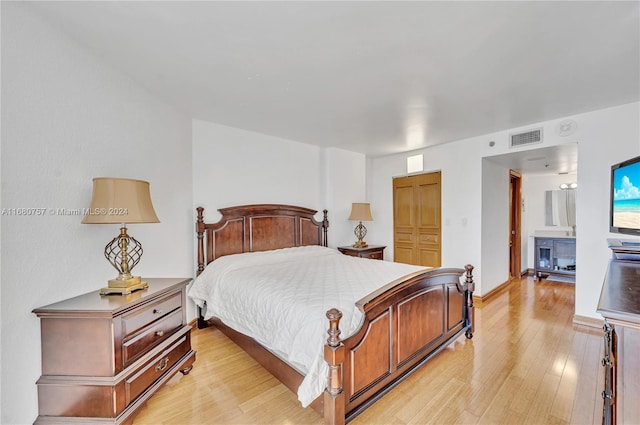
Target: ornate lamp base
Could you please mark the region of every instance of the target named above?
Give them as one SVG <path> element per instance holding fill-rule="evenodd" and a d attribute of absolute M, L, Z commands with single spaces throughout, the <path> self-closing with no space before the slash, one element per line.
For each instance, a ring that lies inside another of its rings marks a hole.
<path fill-rule="evenodd" d="M 368 246 L 368 245 L 363 239 L 367 232 L 367 228 L 363 225 L 361 221 L 360 221 L 358 225 L 355 228 L 354 233 L 358 240 L 353 244 L 353 247 L 358 248 L 363 248 Z"/>
<path fill-rule="evenodd" d="M 147 282 L 142 282 L 140 276 L 136 276 L 125 279 L 119 279 L 119 278 L 108 280 L 108 286 L 101 289 L 100 292 L 101 295 L 114 294 L 126 295 L 138 290 L 146 289 L 149 286 Z"/>
<path fill-rule="evenodd" d="M 148 288 L 148 282 L 141 282 L 140 276 L 132 276 L 130 272 L 139 262 L 143 253 L 142 246 L 136 239 L 128 235 L 126 226 L 124 224 L 120 229 L 120 234 L 113 239 L 105 248 L 104 254 L 107 259 L 119 272 L 118 278 L 108 280 L 108 286 L 101 289 L 100 295 L 113 294 L 127 295 L 137 290 Z"/>

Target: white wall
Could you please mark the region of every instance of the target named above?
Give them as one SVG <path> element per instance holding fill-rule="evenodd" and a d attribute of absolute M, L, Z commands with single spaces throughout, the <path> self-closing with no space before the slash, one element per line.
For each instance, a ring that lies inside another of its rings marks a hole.
<path fill-rule="evenodd" d="M 633 103 L 612 108 L 569 117 L 578 123 L 577 131 L 569 137 L 561 137 L 555 134 L 555 127 L 562 118 L 437 146 L 404 154 L 371 159 L 368 163 L 368 190 L 371 200 L 386 212 L 373 224 L 381 238 L 380 243 L 393 246 L 392 189 L 392 178 L 406 174 L 406 156 L 421 153 L 425 156 L 425 172 L 442 169 L 443 237 L 442 245 L 443 265 L 459 267 L 467 263 L 475 265 L 476 292 L 481 295 L 505 280 L 508 275 L 508 257 L 483 251 L 481 239 L 493 229 L 482 227 L 484 214 L 495 214 L 492 206 L 481 196 L 483 188 L 482 158 L 512 152 L 508 145 L 509 133 L 542 126 L 545 140 L 533 148 L 569 143 L 579 143 L 578 174 L 579 193 L 577 207 L 577 254 L 576 315 L 599 318 L 595 310 L 610 253 L 605 240 L 612 235 L 608 232 L 609 174 L 611 164 L 640 154 L 640 103 Z M 501 269 L 505 277 L 495 283 L 496 274 Z M 490 140 L 496 142 L 492 148 L 489 144 Z M 508 172 L 504 178 L 508 181 Z"/>
<path fill-rule="evenodd" d="M 149 94 L 129 78 L 111 69 L 90 53 L 34 15 L 22 3 L 2 2 L 2 208 L 45 208 L 45 216 L 2 216 L 1 326 L 2 345 L 2 424 L 32 424 L 37 415 L 37 389 L 35 383 L 41 372 L 39 319 L 31 313 L 32 309 L 80 294 L 97 290 L 117 274 L 103 257 L 104 245 L 118 233 L 118 226 L 80 225 L 81 217 L 50 214 L 48 209 L 88 207 L 94 176 L 132 177 L 150 181 L 152 199 L 161 224 L 129 225 L 130 233 L 144 244 L 144 256 L 134 272 L 143 276 L 192 276 L 193 265 L 191 161 L 191 119 Z"/>
<path fill-rule="evenodd" d="M 329 211 L 330 224 L 329 245 L 333 247 L 353 244 L 356 240 L 353 230 L 357 223 L 348 220 L 353 202 L 368 202 L 366 195 L 366 157 L 361 154 L 334 148 L 327 148 L 325 152 L 325 178 L 326 186 L 323 192 L 325 196 L 325 204 Z M 372 217 L 376 220 L 376 208 L 372 204 Z M 375 236 L 367 233 L 366 241 Z M 369 228 L 369 223 L 364 224 Z"/>
<path fill-rule="evenodd" d="M 334 247 L 351 241 L 348 218 L 352 202 L 362 202 L 365 198 L 365 159 L 364 155 L 333 148 L 325 149 L 315 146 L 198 120 L 193 120 L 193 172 L 194 208 L 202 205 L 205 209 L 205 221 L 215 222 L 221 217 L 217 209 L 236 205 L 266 203 L 276 203 L 298 205 L 318 210 L 316 220 L 322 220 L 322 209 L 329 209 L 329 246 Z"/>
<path fill-rule="evenodd" d="M 424 153 L 424 172 L 441 171 L 442 185 L 442 265 L 449 267 L 462 267 L 466 264 L 474 264 L 477 290 L 481 288 L 481 266 L 480 262 L 481 242 L 481 166 L 480 149 L 479 144 L 456 142 L 445 145 L 440 145 L 424 150 L 411 152 L 404 154 L 368 159 L 367 192 L 372 205 L 377 211 L 377 218 L 368 227 L 369 231 L 375 238 L 371 237 L 367 242 L 386 246 L 385 259 L 393 260 L 393 201 L 392 178 L 406 175 L 406 157 L 419 153 Z"/>
<path fill-rule="evenodd" d="M 509 197 L 510 175 L 510 168 L 485 160 L 482 163 L 482 206 L 481 211 L 482 227 L 482 243 L 481 247 L 482 257 L 482 293 L 486 294 L 508 280 L 509 276 L 509 267 L 504 267 L 509 261 L 510 253 L 508 243 L 510 236 L 510 201 Z"/>
<path fill-rule="evenodd" d="M 601 318 L 595 311 L 607 266 L 607 262 L 611 255 L 606 243 L 607 238 L 620 236 L 609 232 L 610 166 L 621 161 L 640 155 L 640 103 L 631 104 L 599 111 L 579 116 L 582 137 L 579 144 L 578 155 L 578 193 L 576 210 L 577 238 L 577 260 L 576 314 L 581 316 Z"/>
<path fill-rule="evenodd" d="M 1 276 L 0 277 L 0 424 L 2 421 L 3 416 L 2 413 L 2 385 L 1 385 L 3 373 L 2 364 L 2 334 L 2 327 L 1 325 L 3 316 L 2 313 L 2 293 Z M 2 176 L 2 152 L 1 145 L 3 139 L 0 134 L 0 176 Z M 2 265 L 2 245 L 0 242 L 0 275 L 1 275 Z M 1 65 L 2 61 L 1 54 L 0 56 L 0 81 L 3 81 L 2 76 L 2 69 Z M 0 121 L 1 123 L 2 112 L 2 99 L 0 94 Z M 0 211 L 3 207 L 3 196 L 0 196 Z M 0 223 L 0 241 L 2 241 L 2 226 Z M 2 8 L 0 4 L 0 23 L 2 19 Z M 0 39 L 1 41 L 1 34 Z M 1 94 L 1 87 L 0 92 Z M 1 183 L 1 177 L 0 180 Z"/>
<path fill-rule="evenodd" d="M 526 200 L 526 208 L 529 219 L 527 227 L 522 230 L 529 235 L 534 235 L 536 232 L 565 234 L 572 231 L 572 228 L 568 226 L 547 226 L 545 222 L 546 210 L 545 195 L 547 191 L 560 190 L 559 184 L 577 182 L 577 173 L 562 175 L 555 174 L 545 175 L 523 175 L 523 196 Z M 578 195 L 581 191 L 577 190 Z"/>

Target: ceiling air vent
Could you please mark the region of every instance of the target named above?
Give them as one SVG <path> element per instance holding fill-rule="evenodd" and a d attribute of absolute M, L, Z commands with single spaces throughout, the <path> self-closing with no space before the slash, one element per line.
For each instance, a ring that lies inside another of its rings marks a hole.
<path fill-rule="evenodd" d="M 519 133 L 514 133 L 510 134 L 510 147 L 518 147 L 542 142 L 542 128 L 537 129 Z"/>

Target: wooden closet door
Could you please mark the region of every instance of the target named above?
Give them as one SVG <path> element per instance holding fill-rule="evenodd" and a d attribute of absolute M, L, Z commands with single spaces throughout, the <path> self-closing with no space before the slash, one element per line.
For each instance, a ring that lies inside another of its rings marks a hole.
<path fill-rule="evenodd" d="M 394 261 L 412 264 L 436 267 L 441 266 L 441 172 L 431 173 L 393 179 L 394 219 Z"/>
<path fill-rule="evenodd" d="M 412 177 L 402 177 L 393 180 L 394 220 L 394 261 L 404 263 L 413 264 L 417 264 L 416 245 L 417 240 L 416 231 L 416 222 L 415 215 L 416 211 L 414 189 Z"/>

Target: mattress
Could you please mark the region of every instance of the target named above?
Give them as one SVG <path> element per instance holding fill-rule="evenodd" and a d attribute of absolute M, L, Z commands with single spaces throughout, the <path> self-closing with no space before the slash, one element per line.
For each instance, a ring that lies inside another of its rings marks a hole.
<path fill-rule="evenodd" d="M 328 322 L 325 312 L 334 307 L 344 313 L 340 323 L 341 338 L 346 338 L 358 330 L 364 317 L 362 312 L 355 306 L 356 301 L 394 280 L 425 269 L 424 267 L 355 257 L 343 255 L 334 249 L 318 246 L 306 246 L 253 253 L 234 254 L 218 258 L 207 266 L 189 289 L 188 296 L 200 307 L 206 306 L 205 319 L 216 317 L 228 326 L 254 339 L 304 375 L 304 379 L 297 392 L 298 398 L 303 406 L 307 406 L 325 390 L 328 368 L 323 358 L 323 347 L 327 337 Z"/>

